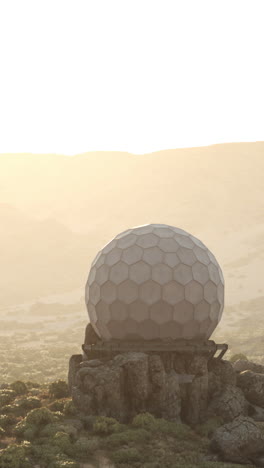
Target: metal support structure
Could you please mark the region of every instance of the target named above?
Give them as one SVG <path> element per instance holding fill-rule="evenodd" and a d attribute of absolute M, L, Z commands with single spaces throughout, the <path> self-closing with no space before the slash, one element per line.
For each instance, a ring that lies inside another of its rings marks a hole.
<path fill-rule="evenodd" d="M 170 352 L 192 354 L 207 354 L 209 362 L 213 358 L 216 352 L 220 350 L 220 354 L 215 358 L 220 361 L 228 349 L 228 344 L 217 344 L 212 340 L 206 340 L 202 341 L 196 340 L 188 340 L 180 339 L 178 340 L 168 340 L 132 341 L 111 340 L 109 341 L 99 341 L 95 344 L 83 344 L 82 348 L 85 354 L 90 358 L 100 355 L 105 356 L 113 354 L 128 352 L 159 352 L 157 353 Z"/>

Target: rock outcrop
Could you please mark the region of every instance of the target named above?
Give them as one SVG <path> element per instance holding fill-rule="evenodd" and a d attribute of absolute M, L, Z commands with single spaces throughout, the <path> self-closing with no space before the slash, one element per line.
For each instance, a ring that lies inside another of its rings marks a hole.
<path fill-rule="evenodd" d="M 113 417 L 124 423 L 130 422 L 137 413 L 149 412 L 156 416 L 180 423 L 184 423 L 194 426 L 205 422 L 209 419 L 216 417 L 222 425 L 210 433 L 212 451 L 220 460 L 244 464 L 249 463 L 264 467 L 264 367 L 249 361 L 239 361 L 232 363 L 226 360 L 214 358 L 210 359 L 202 354 L 189 355 L 177 352 L 164 353 L 152 352 L 124 352 L 109 356 L 89 358 L 85 355 L 72 356 L 69 368 L 69 384 L 74 404 L 86 415 L 103 415 Z"/>
<path fill-rule="evenodd" d="M 137 413 L 147 411 L 158 417 L 163 417 L 169 420 L 194 424 L 204 421 L 206 416 L 208 383 L 207 360 L 205 356 L 194 356 L 192 360 L 187 356 L 171 353 L 162 356 L 156 353 L 130 352 L 124 352 L 108 358 L 85 359 L 82 355 L 71 356 L 69 370 L 69 385 L 71 394 L 76 406 L 86 414 L 104 415 L 114 417 L 123 422 L 129 422 Z"/>

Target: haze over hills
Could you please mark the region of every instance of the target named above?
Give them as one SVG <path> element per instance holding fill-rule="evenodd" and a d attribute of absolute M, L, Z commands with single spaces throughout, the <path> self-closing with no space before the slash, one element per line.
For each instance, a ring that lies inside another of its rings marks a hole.
<path fill-rule="evenodd" d="M 96 152 L 73 156 L 20 154 L 16 155 L 0 155 L 0 203 L 1 286 L 0 299 L 1 307 L 35 300 L 40 297 L 84 288 L 91 262 L 99 249 L 118 233 L 130 227 L 150 223 L 167 223 L 183 228 L 199 238 L 212 250 L 222 267 L 226 282 L 226 305 L 235 307 L 241 302 L 264 296 L 263 278 L 264 260 L 264 142 L 212 145 L 214 146 L 160 151 L 155 153 L 140 155 L 116 152 Z"/>

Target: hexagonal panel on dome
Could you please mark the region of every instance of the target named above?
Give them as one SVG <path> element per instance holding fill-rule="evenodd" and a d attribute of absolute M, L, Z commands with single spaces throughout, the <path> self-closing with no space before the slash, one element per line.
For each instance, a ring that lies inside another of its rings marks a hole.
<path fill-rule="evenodd" d="M 207 301 L 203 300 L 195 306 L 194 315 L 194 319 L 197 321 L 201 323 L 202 322 L 206 319 L 210 318 L 210 305 Z"/>
<path fill-rule="evenodd" d="M 110 266 L 112 266 L 118 262 L 121 258 L 122 252 L 122 250 L 116 247 L 117 248 L 113 248 L 110 252 L 109 251 L 106 255 L 105 263 Z"/>
<path fill-rule="evenodd" d="M 99 292 L 99 298 L 100 298 L 107 303 L 110 304 L 116 299 L 117 299 L 117 294 L 116 285 L 110 281 L 107 281 L 100 287 Z"/>
<path fill-rule="evenodd" d="M 117 296 L 119 300 L 126 304 L 130 304 L 138 298 L 138 285 L 134 282 L 130 279 L 126 280 L 117 286 Z"/>
<path fill-rule="evenodd" d="M 175 252 L 178 250 L 179 246 L 179 245 L 175 239 L 173 238 L 163 238 L 159 240 L 159 244 L 158 245 L 161 250 L 166 253 L 167 252 Z"/>
<path fill-rule="evenodd" d="M 117 244 L 117 240 L 115 239 L 112 240 L 107 244 L 103 247 L 102 252 L 103 254 L 107 254 L 108 253 L 115 248 Z"/>
<path fill-rule="evenodd" d="M 99 301 L 101 296 L 100 291 L 100 286 L 95 282 L 93 282 L 89 289 L 89 300 L 92 304 L 96 305 Z"/>
<path fill-rule="evenodd" d="M 194 307 L 192 304 L 185 300 L 183 300 L 174 306 L 173 313 L 173 317 L 174 321 L 180 324 L 183 324 L 193 320 L 194 312 Z"/>
<path fill-rule="evenodd" d="M 217 301 L 216 301 L 211 304 L 210 313 L 210 319 L 213 321 L 218 321 L 221 307 L 220 303 Z"/>
<path fill-rule="evenodd" d="M 204 289 L 204 296 L 205 300 L 211 304 L 215 301 L 217 300 L 217 286 L 210 280 L 205 284 Z"/>
<path fill-rule="evenodd" d="M 153 281 L 154 280 L 149 280 L 139 286 L 139 296 L 140 300 L 141 300 L 147 304 L 150 305 L 156 302 L 161 299 L 161 287 L 158 283 Z"/>
<path fill-rule="evenodd" d="M 146 281 L 151 279 L 151 267 L 145 262 L 141 260 L 130 266 L 129 271 L 129 278 L 135 282 L 135 283 L 140 284 Z"/>
<path fill-rule="evenodd" d="M 176 304 L 184 299 L 184 286 L 180 284 L 175 281 L 172 281 L 163 286 L 162 293 L 162 299 L 166 302 L 171 305 L 175 305 Z"/>
<path fill-rule="evenodd" d="M 167 322 L 172 320 L 172 315 L 173 307 L 161 300 L 150 306 L 150 319 L 154 320 L 155 323 L 160 324 Z"/>
<path fill-rule="evenodd" d="M 176 339 L 180 337 L 190 339 L 200 337 L 208 339 L 221 318 L 224 306 L 224 280 L 222 271 L 214 256 L 201 241 L 182 229 L 164 224 L 148 224 L 129 229 L 119 234 L 101 249 L 93 260 L 85 288 L 85 300 L 91 323 L 103 340 L 114 338 L 123 340 L 127 338 L 149 340 L 161 337 Z"/>
<path fill-rule="evenodd" d="M 104 264 L 97 268 L 96 271 L 95 280 L 97 284 L 101 286 L 104 283 L 108 280 L 109 276 L 110 269 L 109 265 L 105 264 Z"/>
<path fill-rule="evenodd" d="M 185 286 L 188 283 L 193 280 L 192 271 L 191 267 L 181 263 L 175 269 L 174 267 L 174 271 L 173 275 L 175 280 L 179 283 Z"/>
<path fill-rule="evenodd" d="M 110 311 L 109 304 L 105 303 L 104 301 L 100 300 L 96 306 L 96 315 L 98 320 L 104 322 L 102 323 L 107 323 L 110 321 L 111 317 Z"/>
<path fill-rule="evenodd" d="M 112 282 L 117 285 L 128 279 L 129 273 L 129 268 L 127 264 L 121 261 L 119 261 L 119 262 L 110 268 L 109 279 Z"/>
<path fill-rule="evenodd" d="M 164 256 L 164 261 L 165 265 L 167 265 L 173 268 L 174 267 L 181 263 L 179 258 L 176 253 L 171 253 L 165 253 Z"/>
<path fill-rule="evenodd" d="M 137 322 L 140 322 L 148 319 L 149 317 L 149 307 L 146 303 L 141 301 L 137 299 L 135 301 L 128 305 L 129 317 Z"/>
<path fill-rule="evenodd" d="M 203 288 L 201 284 L 194 280 L 190 281 L 185 287 L 185 299 L 194 305 L 199 303 L 203 298 Z"/>
<path fill-rule="evenodd" d="M 220 278 L 219 271 L 216 265 L 212 263 L 211 262 L 208 266 L 209 276 L 211 281 L 218 285 L 220 281 Z"/>
<path fill-rule="evenodd" d="M 173 278 L 173 272 L 172 268 L 167 265 L 163 263 L 155 265 L 152 268 L 152 279 L 161 285 L 165 284 L 172 280 Z"/>
<path fill-rule="evenodd" d="M 193 253 L 194 253 L 198 261 L 199 261 L 205 265 L 209 265 L 210 261 L 209 257 L 206 251 L 200 247 L 196 246 L 193 249 Z"/>
<path fill-rule="evenodd" d="M 153 232 L 154 228 L 155 227 L 151 224 L 147 224 L 149 225 L 145 225 L 139 226 L 133 229 L 133 233 L 134 233 L 138 236 L 146 234 Z"/>
<path fill-rule="evenodd" d="M 124 249 L 129 247 L 135 244 L 137 240 L 137 236 L 135 234 L 129 233 L 117 241 L 117 247 L 121 249 Z"/>
<path fill-rule="evenodd" d="M 173 230 L 169 227 L 165 225 L 159 225 L 159 226 L 154 228 L 152 232 L 158 236 L 163 239 L 164 238 L 171 238 L 175 235 L 174 234 Z"/>
<path fill-rule="evenodd" d="M 178 251 L 177 249 L 177 254 L 183 264 L 190 266 L 194 264 L 197 260 L 195 255 L 194 254 L 193 250 L 190 249 L 185 247 L 179 247 Z"/>
<path fill-rule="evenodd" d="M 198 261 L 192 265 L 192 271 L 194 280 L 198 281 L 200 284 L 205 285 L 207 281 L 209 281 L 210 278 L 209 277 L 208 267 Z"/>
<path fill-rule="evenodd" d="M 143 254 L 143 258 L 142 258 L 147 264 L 151 265 L 151 266 L 162 262 L 163 258 L 163 253 L 161 249 L 159 247 L 155 246 L 156 247 L 152 247 L 144 249 Z"/>
<path fill-rule="evenodd" d="M 122 255 L 122 260 L 129 265 L 130 265 L 137 262 L 138 261 L 142 258 L 143 252 L 142 248 L 136 245 L 133 245 L 123 250 Z"/>
<path fill-rule="evenodd" d="M 137 237 L 136 244 L 141 247 L 145 248 L 152 247 L 157 245 L 159 241 L 159 239 L 156 235 L 152 233 L 147 233 L 149 234 L 144 234 L 140 236 Z"/>
<path fill-rule="evenodd" d="M 119 234 L 114 238 L 117 239 L 117 240 L 123 238 L 123 237 L 128 235 L 129 234 L 134 230 L 132 229 L 128 229 L 124 231 Z"/>
<path fill-rule="evenodd" d="M 111 321 L 112 320 L 123 321 L 128 318 L 128 309 L 127 304 L 125 304 L 121 301 L 120 300 L 116 300 L 109 305 Z"/>

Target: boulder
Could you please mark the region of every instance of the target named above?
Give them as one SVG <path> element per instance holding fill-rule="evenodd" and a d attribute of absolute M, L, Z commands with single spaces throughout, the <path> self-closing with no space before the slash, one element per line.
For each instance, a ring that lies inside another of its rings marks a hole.
<path fill-rule="evenodd" d="M 231 385 L 235 386 L 237 377 L 236 372 L 232 365 L 229 361 L 225 360 L 218 360 L 217 358 L 213 358 L 208 364 L 208 399 L 210 400 L 214 394 L 221 393 L 226 385 Z"/>
<path fill-rule="evenodd" d="M 241 372 L 237 375 L 237 387 L 241 388 L 247 400 L 254 405 L 260 406 L 260 407 L 264 408 L 264 374 L 256 373 L 250 370 L 246 370 Z"/>
<path fill-rule="evenodd" d="M 249 416 L 256 421 L 264 422 L 264 409 L 256 405 L 249 403 L 248 406 L 248 416 Z"/>
<path fill-rule="evenodd" d="M 207 413 L 207 417 L 219 416 L 223 418 L 224 422 L 228 422 L 232 421 L 237 417 L 241 415 L 247 416 L 248 412 L 248 408 L 249 404 L 246 399 L 241 389 L 229 384 L 228 383 L 220 394 L 215 394 L 208 406 Z"/>
<path fill-rule="evenodd" d="M 250 417 L 240 415 L 231 422 L 217 428 L 213 433 L 210 444 L 210 448 L 217 453 L 218 453 L 223 461 L 245 464 L 253 463 L 264 454 L 264 439 L 263 434 L 257 422 L 256 422 Z"/>

